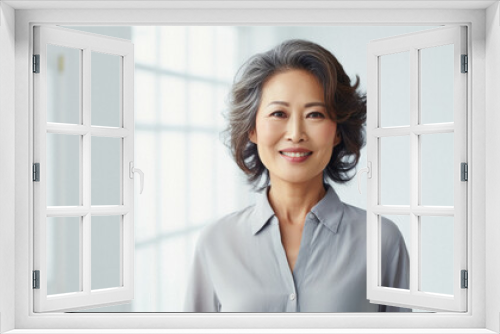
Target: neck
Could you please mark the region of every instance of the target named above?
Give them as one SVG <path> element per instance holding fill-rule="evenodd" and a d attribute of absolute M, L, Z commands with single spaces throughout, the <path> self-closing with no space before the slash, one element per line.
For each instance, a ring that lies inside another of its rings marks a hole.
<path fill-rule="evenodd" d="M 323 181 L 322 177 L 307 183 L 297 183 L 283 182 L 279 180 L 272 180 L 268 196 L 270 204 L 281 223 L 296 225 L 298 224 L 303 225 L 305 221 L 305 217 L 318 202 L 323 198 L 326 193 L 326 191 L 323 185 Z"/>

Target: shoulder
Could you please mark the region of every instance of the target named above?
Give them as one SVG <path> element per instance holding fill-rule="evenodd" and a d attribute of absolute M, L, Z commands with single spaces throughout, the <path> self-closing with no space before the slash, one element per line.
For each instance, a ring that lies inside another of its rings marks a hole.
<path fill-rule="evenodd" d="M 343 202 L 343 211 L 342 223 L 347 227 L 358 229 L 366 230 L 367 218 L 367 214 L 366 210 Z M 382 234 L 382 239 L 387 242 L 392 243 L 401 241 L 403 238 L 400 230 L 397 225 L 391 220 L 383 216 L 380 223 Z"/>
<path fill-rule="evenodd" d="M 391 220 L 385 217 L 381 217 L 381 223 L 382 239 L 386 241 L 387 242 L 395 242 L 393 243 L 399 242 L 403 240 L 403 237 L 401 232 L 398 226 Z"/>
<path fill-rule="evenodd" d="M 212 248 L 222 243 L 226 243 L 230 240 L 236 240 L 240 239 L 244 236 L 251 235 L 251 219 L 255 211 L 255 205 L 251 205 L 241 210 L 228 214 L 209 224 L 204 227 L 201 232 L 196 246 L 202 249 Z"/>
<path fill-rule="evenodd" d="M 342 202 L 343 208 L 343 220 L 346 220 L 359 223 L 365 223 L 367 215 L 366 210 L 346 203 Z"/>

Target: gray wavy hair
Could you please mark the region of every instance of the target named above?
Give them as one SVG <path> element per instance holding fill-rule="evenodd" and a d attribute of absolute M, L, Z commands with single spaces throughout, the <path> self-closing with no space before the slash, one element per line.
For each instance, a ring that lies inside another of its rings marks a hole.
<path fill-rule="evenodd" d="M 359 77 L 356 75 L 356 82 L 351 85 L 351 80 L 333 54 L 321 46 L 310 41 L 295 39 L 283 42 L 267 52 L 256 54 L 246 61 L 236 74 L 229 96 L 228 126 L 225 132 L 227 137 L 226 144 L 230 149 L 233 157 L 238 166 L 247 176 L 248 182 L 255 188 L 264 181 L 261 189 L 269 185 L 269 175 L 258 154 L 257 145 L 248 140 L 250 132 L 255 129 L 257 111 L 260 105 L 264 83 L 275 74 L 293 69 L 299 69 L 307 71 L 318 79 L 324 90 L 324 98 L 328 114 L 337 124 L 337 129 L 341 137 L 341 142 L 334 147 L 331 159 L 324 171 L 325 182 L 330 179 L 341 184 L 350 180 L 355 176 L 351 172 L 359 161 L 360 151 L 365 144 L 364 125 L 366 121 L 366 95 L 359 92 Z"/>

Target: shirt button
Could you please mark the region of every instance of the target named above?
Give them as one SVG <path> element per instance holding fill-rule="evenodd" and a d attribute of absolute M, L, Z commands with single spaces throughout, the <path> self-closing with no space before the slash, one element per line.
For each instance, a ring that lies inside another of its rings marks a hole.
<path fill-rule="evenodd" d="M 292 295 L 291 293 L 289 297 L 291 301 L 295 300 L 296 298 L 296 296 L 293 292 Z"/>

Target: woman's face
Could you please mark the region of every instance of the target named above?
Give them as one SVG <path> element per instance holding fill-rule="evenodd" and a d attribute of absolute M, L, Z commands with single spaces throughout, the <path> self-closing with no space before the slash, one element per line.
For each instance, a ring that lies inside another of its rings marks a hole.
<path fill-rule="evenodd" d="M 315 76 L 306 71 L 293 69 L 276 74 L 264 83 L 261 101 L 256 118 L 256 129 L 250 133 L 249 139 L 257 145 L 259 157 L 269 172 L 271 182 L 282 181 L 293 183 L 302 183 L 314 181 L 323 182 L 323 171 L 330 160 L 334 146 L 340 142 L 340 138 L 337 132 L 337 124 L 329 117 L 325 105 L 323 88 Z"/>

